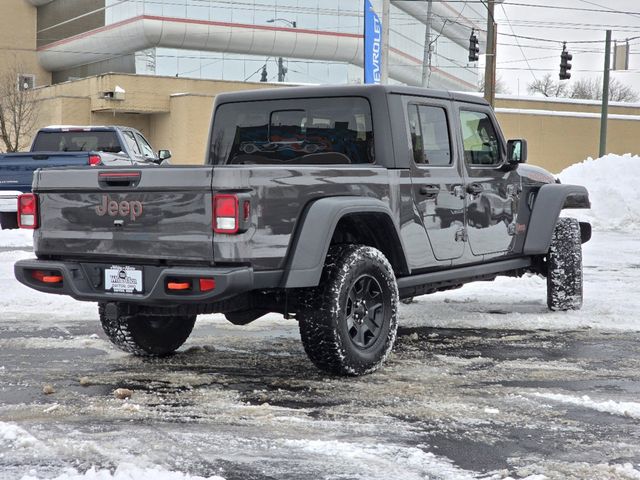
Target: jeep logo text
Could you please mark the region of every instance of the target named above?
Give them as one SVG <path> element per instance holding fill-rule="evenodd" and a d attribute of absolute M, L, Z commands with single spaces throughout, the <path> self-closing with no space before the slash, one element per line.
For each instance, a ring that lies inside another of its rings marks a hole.
<path fill-rule="evenodd" d="M 112 217 L 119 216 L 124 217 L 129 216 L 132 222 L 143 213 L 143 204 L 139 201 L 128 201 L 124 200 L 119 202 L 111 199 L 108 195 L 104 194 L 102 198 L 102 203 L 95 207 L 95 211 L 98 216 L 108 215 Z"/>

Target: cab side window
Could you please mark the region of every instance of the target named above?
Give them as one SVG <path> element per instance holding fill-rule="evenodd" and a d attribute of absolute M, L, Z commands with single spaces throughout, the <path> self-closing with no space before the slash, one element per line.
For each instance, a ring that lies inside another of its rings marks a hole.
<path fill-rule="evenodd" d="M 418 165 L 441 166 L 449 166 L 452 162 L 450 136 L 447 121 L 446 113 L 443 108 L 424 105 L 409 104 L 408 117 L 409 129 L 411 137 L 414 161 Z"/>
<path fill-rule="evenodd" d="M 501 163 L 500 146 L 499 139 L 492 122 L 490 118 L 487 114 L 480 112 L 461 110 L 460 115 L 461 129 L 463 141 L 465 162 L 469 165 L 474 166 L 497 165 Z"/>
<path fill-rule="evenodd" d="M 135 133 L 135 137 L 139 146 L 142 150 L 143 156 L 147 159 L 154 159 L 156 156 L 152 148 L 146 140 L 139 133 Z"/>
<path fill-rule="evenodd" d="M 141 157 L 142 157 L 142 154 L 132 132 L 128 131 L 122 131 L 123 135 L 127 144 L 128 145 L 130 150 L 134 152 L 134 155 Z"/>

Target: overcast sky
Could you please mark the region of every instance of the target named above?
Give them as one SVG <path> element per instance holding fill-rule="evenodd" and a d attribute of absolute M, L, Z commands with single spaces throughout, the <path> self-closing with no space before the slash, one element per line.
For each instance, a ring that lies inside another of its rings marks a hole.
<path fill-rule="evenodd" d="M 627 38 L 640 37 L 640 0 L 507 0 L 503 6 L 496 5 L 496 19 L 499 33 L 520 35 L 567 42 L 567 48 L 573 55 L 572 81 L 577 78 L 602 76 L 604 64 L 605 29 L 612 29 L 612 39 L 622 41 Z M 543 77 L 548 70 L 558 80 L 560 57 L 563 45 L 535 40 L 519 39 L 500 34 L 498 41 L 498 74 L 512 94 L 526 94 L 527 86 L 535 78 Z M 631 41 L 630 72 L 619 72 L 611 73 L 621 81 L 632 86 L 640 93 L 640 38 Z M 596 39 L 599 43 L 571 43 Z M 612 10 L 637 13 L 603 13 Z M 517 4 L 537 5 L 541 7 L 522 6 Z M 548 7 L 569 7 L 567 10 Z M 600 11 L 582 11 L 578 9 L 591 9 Z M 529 64 L 523 60 L 526 55 Z"/>

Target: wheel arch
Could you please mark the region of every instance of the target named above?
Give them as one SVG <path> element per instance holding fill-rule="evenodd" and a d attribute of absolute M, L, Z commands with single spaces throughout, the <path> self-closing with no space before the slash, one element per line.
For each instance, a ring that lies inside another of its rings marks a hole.
<path fill-rule="evenodd" d="M 307 208 L 290 248 L 289 260 L 282 282 L 283 288 L 314 287 L 319 283 L 328 249 L 332 243 L 360 243 L 379 249 L 386 256 L 396 273 L 404 273 L 408 270 L 403 246 L 389 206 L 381 200 L 363 197 L 345 197 L 324 198 L 314 202 Z"/>
<path fill-rule="evenodd" d="M 533 255 L 546 254 L 550 246 L 555 226 L 562 209 L 567 208 L 586 209 L 590 208 L 589 194 L 585 187 L 576 185 L 560 184 L 545 184 L 539 190 L 535 198 L 523 250 L 524 255 Z"/>

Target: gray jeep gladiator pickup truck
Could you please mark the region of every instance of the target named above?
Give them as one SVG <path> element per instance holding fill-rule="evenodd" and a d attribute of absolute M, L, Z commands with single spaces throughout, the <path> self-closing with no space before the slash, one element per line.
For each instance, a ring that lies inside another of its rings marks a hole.
<path fill-rule="evenodd" d="M 99 318 L 109 339 L 122 349 L 140 355 L 167 355 L 181 346 L 189 336 L 198 314 L 221 312 L 233 324 L 246 324 L 274 311 L 298 321 L 303 345 L 313 364 L 326 371 L 346 375 L 362 375 L 378 368 L 392 349 L 396 335 L 398 299 L 459 287 L 468 282 L 533 272 L 547 277 L 547 303 L 551 310 L 580 309 L 582 302 L 582 243 L 590 239 L 591 225 L 558 216 L 563 208 L 590 208 L 585 187 L 561 184 L 547 171 L 526 164 L 526 140 L 505 141 L 493 112 L 483 99 L 471 95 L 395 86 L 336 86 L 288 88 L 220 94 L 216 98 L 205 166 L 185 166 L 37 170 L 32 193 L 20 197 L 21 225 L 33 227 L 35 259 L 16 262 L 15 274 L 19 281 L 34 289 L 99 303 Z"/>

